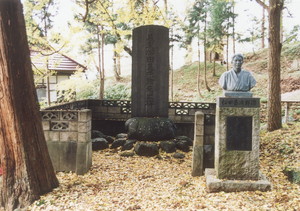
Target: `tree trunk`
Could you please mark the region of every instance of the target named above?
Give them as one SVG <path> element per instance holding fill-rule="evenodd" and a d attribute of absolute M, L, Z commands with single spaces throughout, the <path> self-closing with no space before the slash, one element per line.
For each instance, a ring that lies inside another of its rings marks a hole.
<path fill-rule="evenodd" d="M 228 72 L 229 68 L 229 54 L 228 56 L 229 52 L 229 35 L 227 35 L 226 44 L 227 42 L 226 47 L 226 69 Z"/>
<path fill-rule="evenodd" d="M 173 79 L 174 81 L 173 69 L 174 53 L 173 32 L 173 31 L 172 27 L 170 31 L 171 35 L 171 53 L 170 58 L 171 56 L 170 61 L 170 80 L 169 78 L 170 84 L 170 94 L 171 100 L 173 103 L 174 99 L 174 86 Z"/>
<path fill-rule="evenodd" d="M 121 78 L 119 74 L 118 67 L 118 63 L 117 61 L 118 57 L 118 53 L 116 51 L 116 47 L 114 43 L 114 51 L 113 62 L 113 66 L 114 76 L 116 81 L 119 81 Z"/>
<path fill-rule="evenodd" d="M 216 57 L 215 53 L 216 54 L 214 51 L 213 65 L 213 77 L 216 76 L 216 58 L 214 57 Z"/>
<path fill-rule="evenodd" d="M 209 86 L 208 87 L 207 76 L 207 13 L 205 13 L 204 32 L 204 78 L 206 89 L 210 92 L 211 90 Z"/>
<path fill-rule="evenodd" d="M 261 33 L 261 48 L 264 49 L 265 47 L 265 8 L 261 8 L 263 9 L 262 14 L 262 18 Z"/>
<path fill-rule="evenodd" d="M 166 0 L 164 0 L 164 5 L 166 17 L 167 17 L 168 13 L 168 1 Z"/>
<path fill-rule="evenodd" d="M 98 26 L 97 29 L 97 48 L 98 60 L 98 64 L 99 66 L 96 65 L 96 67 L 99 73 L 100 86 L 99 87 L 99 98 L 101 101 L 104 97 L 104 60 L 104 37 L 103 32 L 100 37 L 100 33 L 103 31 L 103 26 Z"/>
<path fill-rule="evenodd" d="M 201 68 L 200 67 L 200 54 L 201 56 L 200 52 L 201 54 L 200 49 L 200 27 L 198 22 L 198 32 L 197 47 L 198 64 L 197 79 L 197 89 L 199 97 L 199 98 L 203 98 L 202 94 L 201 93 L 201 88 L 200 73 Z"/>
<path fill-rule="evenodd" d="M 188 65 L 192 64 L 192 61 L 193 49 L 191 44 L 188 44 L 187 49 L 187 51 L 185 57 L 185 64 Z"/>
<path fill-rule="evenodd" d="M 101 46 L 100 33 L 100 29 L 98 25 L 97 28 L 97 56 L 98 61 L 96 62 L 95 63 L 96 69 L 98 70 L 99 76 L 99 98 L 100 100 L 104 98 L 101 98 L 101 74 L 102 76 L 101 70 L 102 72 L 101 63 L 102 65 L 101 60 Z M 98 62 L 98 66 L 97 64 Z"/>
<path fill-rule="evenodd" d="M 116 57 L 117 61 L 117 72 L 120 77 L 121 77 L 121 56 L 118 52 L 117 55 L 117 59 Z"/>
<path fill-rule="evenodd" d="M 232 35 L 233 49 L 233 56 L 235 54 L 236 50 L 235 41 L 236 43 L 235 36 L 235 17 L 233 14 L 232 20 L 233 18 L 232 22 L 233 26 L 232 27 Z M 235 9 L 234 4 L 233 3 L 232 12 L 234 15 Z M 228 64 L 228 61 L 227 62 Z"/>
<path fill-rule="evenodd" d="M 1 0 L 0 5 L 0 103 L 0 153 L 3 172 L 0 204 L 5 207 L 5 210 L 13 210 L 19 208 L 23 208 L 29 205 L 41 195 L 50 191 L 59 185 L 49 156 L 43 132 L 32 72 L 23 13 L 21 4 L 19 0 Z"/>
<path fill-rule="evenodd" d="M 268 72 L 268 76 L 269 80 L 268 85 L 268 105 L 267 114 L 268 118 L 267 127 L 268 131 L 272 131 L 278 129 L 282 127 L 281 118 L 281 98 L 280 93 L 281 95 L 280 84 L 280 68 L 281 70 L 280 63 L 281 48 L 280 37 L 280 21 L 281 13 L 283 6 L 283 0 L 270 0 L 269 3 L 269 53 Z"/>
<path fill-rule="evenodd" d="M 102 62 L 101 66 L 102 68 L 100 78 L 100 99 L 104 99 L 104 90 L 105 76 L 104 59 L 104 41 L 105 37 L 104 33 L 102 33 L 101 36 L 101 62 Z M 103 26 L 101 26 L 102 30 L 103 31 Z"/>

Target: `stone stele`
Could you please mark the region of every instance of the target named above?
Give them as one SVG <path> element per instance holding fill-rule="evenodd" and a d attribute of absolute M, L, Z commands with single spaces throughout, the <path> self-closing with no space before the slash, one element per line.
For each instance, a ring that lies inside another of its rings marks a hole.
<path fill-rule="evenodd" d="M 168 117 L 169 68 L 169 29 L 163 26 L 151 25 L 147 25 L 133 29 L 133 36 L 132 59 L 132 94 L 131 101 L 132 117 Z"/>

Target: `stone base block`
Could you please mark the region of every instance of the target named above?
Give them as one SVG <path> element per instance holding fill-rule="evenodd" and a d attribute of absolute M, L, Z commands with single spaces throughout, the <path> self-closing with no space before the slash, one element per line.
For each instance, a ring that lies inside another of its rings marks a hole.
<path fill-rule="evenodd" d="M 231 97 L 235 98 L 239 97 L 244 98 L 250 98 L 254 95 L 253 94 L 252 92 L 236 91 L 223 91 L 224 96 L 227 97 Z"/>
<path fill-rule="evenodd" d="M 133 139 L 141 141 L 156 141 L 169 140 L 174 138 L 175 136 L 176 131 L 176 127 L 172 121 L 170 119 L 166 118 L 162 118 L 158 117 L 154 118 L 144 117 L 133 117 L 135 118 L 128 119 L 125 123 L 125 127 L 127 131 L 128 137 L 129 139 Z"/>
<path fill-rule="evenodd" d="M 216 177 L 216 173 L 214 169 L 207 168 L 205 171 L 206 182 L 207 192 L 219 192 L 223 191 L 226 192 L 231 192 L 252 191 L 270 191 L 271 189 L 271 184 L 261 172 L 260 171 L 259 180 L 255 181 L 256 180 L 223 180 L 219 179 Z"/>

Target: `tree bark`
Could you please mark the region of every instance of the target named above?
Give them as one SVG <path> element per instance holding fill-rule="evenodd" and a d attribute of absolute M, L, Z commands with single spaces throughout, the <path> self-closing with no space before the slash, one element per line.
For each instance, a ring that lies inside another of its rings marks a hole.
<path fill-rule="evenodd" d="M 192 64 L 192 59 L 193 49 L 191 44 L 188 44 L 186 53 L 185 58 L 185 64 L 188 65 Z"/>
<path fill-rule="evenodd" d="M 116 46 L 114 43 L 114 49 L 113 64 L 113 68 L 115 80 L 118 81 L 121 79 L 119 71 L 119 66 L 117 65 L 121 63 L 118 63 L 119 59 L 119 56 L 116 50 Z"/>
<path fill-rule="evenodd" d="M 169 76 L 170 80 L 169 78 L 170 84 L 170 94 L 171 102 L 175 101 L 174 100 L 174 77 L 173 72 L 174 74 L 173 70 L 174 54 L 174 48 L 173 29 L 171 26 L 170 30 L 171 38 L 170 40 L 171 44 L 170 63 L 170 72 Z"/>
<path fill-rule="evenodd" d="M 104 58 L 104 42 L 105 36 L 103 32 L 101 35 L 101 61 L 102 65 L 101 63 L 102 70 L 100 76 L 100 99 L 104 99 L 104 92 L 105 90 L 104 91 L 105 84 L 104 86 L 105 80 L 105 75 Z M 101 30 L 103 31 L 103 26 L 101 26 Z"/>
<path fill-rule="evenodd" d="M 0 147 L 1 163 L 3 171 L 1 194 L 0 203 L 7 210 L 13 210 L 19 208 L 23 208 L 29 205 L 41 195 L 50 191 L 54 188 L 58 186 L 58 181 L 55 175 L 48 151 L 43 132 L 33 77 L 33 73 L 31 67 L 30 56 L 27 40 L 24 17 L 21 4 L 19 0 L 1 0 L 0 3 L 0 99 Z"/>
<path fill-rule="evenodd" d="M 232 30 L 232 35 L 233 49 L 233 56 L 235 54 L 236 50 L 235 41 L 236 43 L 235 36 L 235 17 L 233 14 L 232 21 L 232 25 L 233 23 Z M 232 12 L 234 15 L 235 9 L 234 4 L 233 3 Z M 228 64 L 228 61 L 227 62 Z"/>
<path fill-rule="evenodd" d="M 210 92 L 211 90 L 209 86 L 208 87 L 207 76 L 207 13 L 205 13 L 204 30 L 204 77 L 205 85 L 206 89 Z"/>
<path fill-rule="evenodd" d="M 265 47 L 265 8 L 262 8 L 262 18 L 261 33 L 261 48 L 264 49 Z"/>
<path fill-rule="evenodd" d="M 197 52 L 198 60 L 197 75 L 197 89 L 199 97 L 199 98 L 203 98 L 202 94 L 201 93 L 201 88 L 200 73 L 201 67 L 200 63 L 201 65 L 200 60 L 201 55 L 200 52 L 201 54 L 200 49 L 200 26 L 198 22 L 198 30 L 197 45 Z"/>
<path fill-rule="evenodd" d="M 281 50 L 280 33 L 280 24 L 281 12 L 283 8 L 283 0 L 270 0 L 269 3 L 269 51 L 268 74 L 268 107 L 267 112 L 268 120 L 267 127 L 268 131 L 272 131 L 278 129 L 282 127 L 281 118 L 281 98 L 280 93 L 281 95 L 280 84 L 280 68 L 281 70 L 280 61 Z"/>

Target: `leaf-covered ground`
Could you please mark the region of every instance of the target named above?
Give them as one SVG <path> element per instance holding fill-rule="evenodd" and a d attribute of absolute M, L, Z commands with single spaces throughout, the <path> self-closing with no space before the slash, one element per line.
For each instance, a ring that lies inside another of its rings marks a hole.
<path fill-rule="evenodd" d="M 228 193 L 223 192 L 217 193 L 207 193 L 205 185 L 205 177 L 191 177 L 192 152 L 186 154 L 184 159 L 176 159 L 167 154 L 163 154 L 159 157 L 148 158 L 135 156 L 133 157 L 121 157 L 118 152 L 109 150 L 96 152 L 93 153 L 93 165 L 90 171 L 82 177 L 72 173 L 58 173 L 57 176 L 60 182 L 60 186 L 50 193 L 43 196 L 31 206 L 27 210 L 143 210 L 300 210 L 300 185 L 290 183 L 281 171 L 287 166 L 299 167 L 300 157 L 300 123 L 294 123 L 284 127 L 283 129 L 270 133 L 262 132 L 261 139 L 261 169 L 267 176 L 273 185 L 272 191 L 266 192 L 250 192 Z"/>

